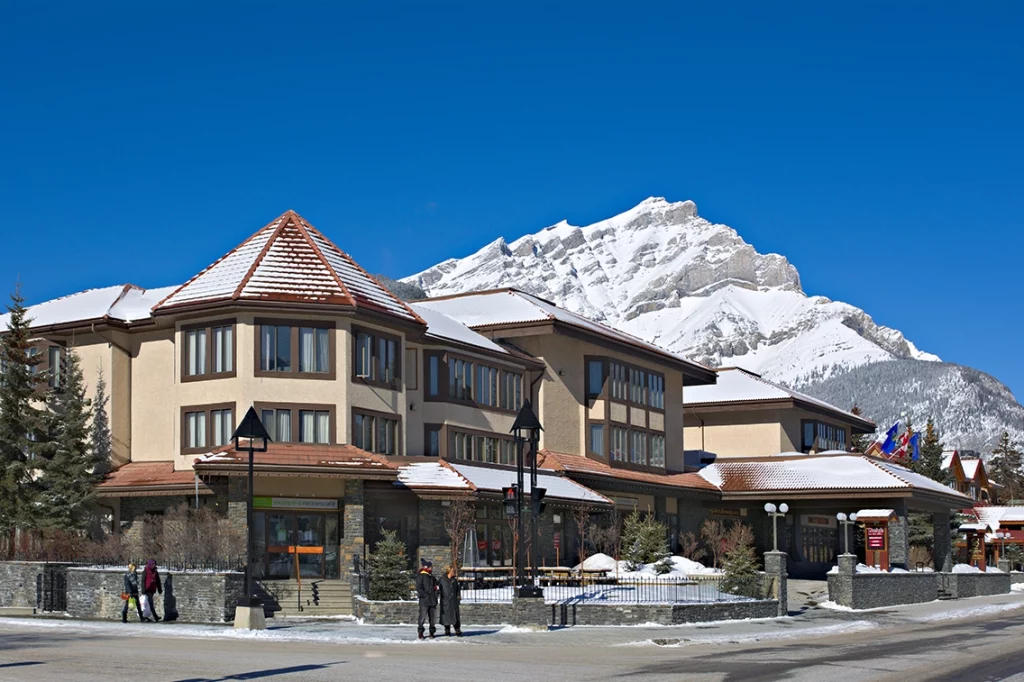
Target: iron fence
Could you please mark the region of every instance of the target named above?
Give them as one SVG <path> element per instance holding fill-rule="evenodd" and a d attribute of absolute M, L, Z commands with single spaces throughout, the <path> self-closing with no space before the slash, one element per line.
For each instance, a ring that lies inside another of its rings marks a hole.
<path fill-rule="evenodd" d="M 246 563 L 246 556 L 212 558 L 183 555 L 184 556 L 165 556 L 157 560 L 157 565 L 160 570 L 165 571 L 227 572 L 244 571 Z M 129 563 L 134 564 L 141 570 L 149 559 L 124 557 L 77 557 L 66 561 L 58 562 L 65 565 L 98 568 L 118 568 L 126 570 Z"/>
<path fill-rule="evenodd" d="M 772 587 L 771 576 L 761 573 L 752 576 L 732 577 L 717 574 L 686 577 L 675 576 L 667 578 L 651 577 L 564 579 L 542 579 L 538 581 L 547 603 L 671 604 L 735 602 L 771 598 Z M 515 590 L 510 580 L 491 579 L 485 582 L 472 578 L 462 578 L 461 596 L 462 602 L 506 602 L 512 600 Z"/>
<path fill-rule="evenodd" d="M 46 570 L 37 575 L 36 594 L 36 602 L 40 611 L 47 612 L 64 613 L 67 608 L 67 594 L 66 573 L 61 570 Z"/>

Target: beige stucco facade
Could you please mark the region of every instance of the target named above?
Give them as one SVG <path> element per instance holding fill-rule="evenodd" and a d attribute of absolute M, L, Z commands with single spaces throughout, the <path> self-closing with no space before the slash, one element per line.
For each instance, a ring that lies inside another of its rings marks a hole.
<path fill-rule="evenodd" d="M 787 452 L 800 452 L 802 445 L 802 426 L 805 419 L 832 425 L 845 431 L 847 444 L 851 441 L 851 427 L 833 419 L 795 407 L 784 408 L 771 408 L 687 409 L 684 418 L 684 438 L 688 448 L 708 452 L 720 457 L 752 457 L 771 456 Z"/>

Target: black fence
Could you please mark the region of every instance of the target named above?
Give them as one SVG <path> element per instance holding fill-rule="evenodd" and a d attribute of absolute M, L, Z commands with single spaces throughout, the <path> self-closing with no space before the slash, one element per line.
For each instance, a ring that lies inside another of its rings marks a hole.
<path fill-rule="evenodd" d="M 36 602 L 40 611 L 62 613 L 67 610 L 67 590 L 66 573 L 62 570 L 45 570 L 37 575 L 36 594 Z"/>
<path fill-rule="evenodd" d="M 164 557 L 156 561 L 159 570 L 168 571 L 240 572 L 245 570 L 246 557 L 242 555 L 237 557 L 217 558 L 181 556 Z M 79 557 L 70 560 L 59 562 L 64 565 L 100 568 L 117 568 L 127 570 L 128 564 L 135 564 L 141 572 L 148 559 L 142 558 L 107 557 Z"/>

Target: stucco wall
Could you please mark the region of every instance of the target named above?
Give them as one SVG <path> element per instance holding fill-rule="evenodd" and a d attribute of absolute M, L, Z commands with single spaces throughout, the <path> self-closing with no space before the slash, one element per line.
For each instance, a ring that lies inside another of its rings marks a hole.
<path fill-rule="evenodd" d="M 693 450 L 702 449 L 724 458 L 731 457 L 770 456 L 781 452 L 782 435 L 780 410 L 761 410 L 704 413 L 687 410 L 684 438 L 688 448 Z M 700 420 L 704 422 L 702 428 Z"/>
<path fill-rule="evenodd" d="M 835 420 L 827 418 L 817 414 L 798 409 L 782 411 L 782 424 L 781 443 L 782 451 L 800 451 L 802 444 L 801 420 L 815 420 L 841 428 L 846 431 L 846 442 L 848 447 L 851 439 L 851 428 L 842 424 Z"/>

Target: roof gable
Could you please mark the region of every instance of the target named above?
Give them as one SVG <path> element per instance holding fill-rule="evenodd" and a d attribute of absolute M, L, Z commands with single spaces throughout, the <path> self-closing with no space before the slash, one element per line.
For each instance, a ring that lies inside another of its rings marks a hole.
<path fill-rule="evenodd" d="M 182 307 L 221 301 L 265 301 L 338 305 L 373 310 L 422 325 L 422 320 L 407 305 L 378 283 L 345 253 L 294 211 L 289 210 L 262 228 L 237 247 L 195 276 L 154 307 L 154 312 L 165 312 Z"/>

